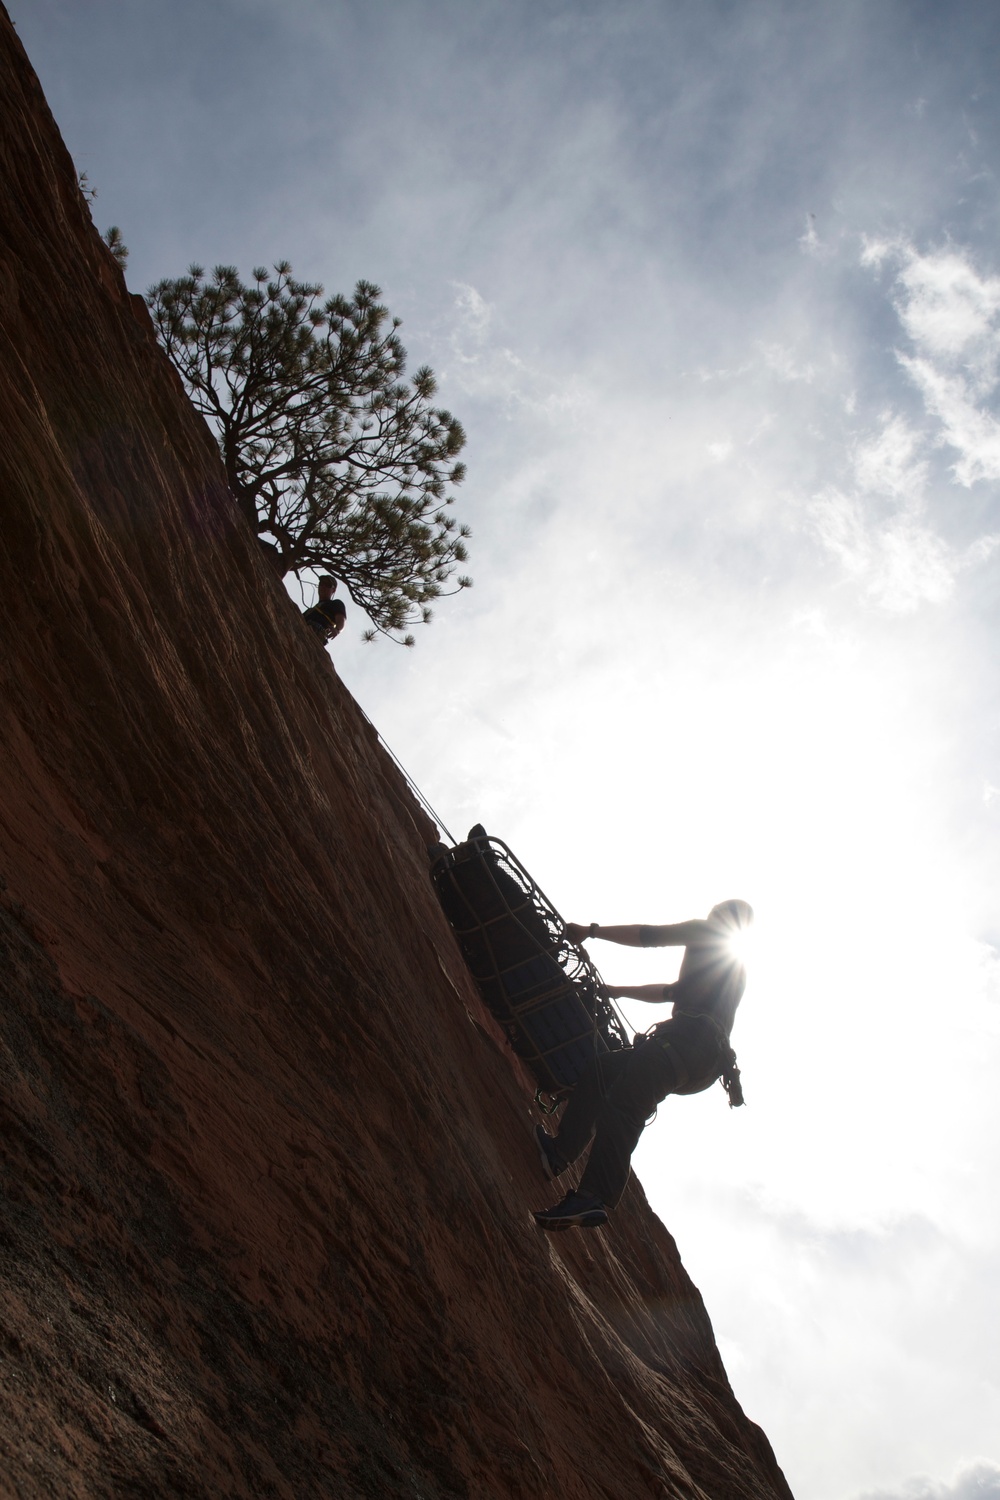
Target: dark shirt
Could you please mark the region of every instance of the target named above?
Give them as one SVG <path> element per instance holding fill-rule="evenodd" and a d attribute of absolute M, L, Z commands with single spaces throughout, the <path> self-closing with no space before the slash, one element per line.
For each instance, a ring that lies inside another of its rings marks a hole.
<path fill-rule="evenodd" d="M 303 618 L 325 642 L 337 624 L 346 620 L 346 608 L 343 602 L 336 598 L 321 601 L 303 613 Z"/>

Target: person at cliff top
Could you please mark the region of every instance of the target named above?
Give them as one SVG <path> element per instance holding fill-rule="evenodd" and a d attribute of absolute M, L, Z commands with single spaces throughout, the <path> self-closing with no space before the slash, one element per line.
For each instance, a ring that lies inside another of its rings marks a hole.
<path fill-rule="evenodd" d="M 611 926 L 565 924 L 565 935 L 576 943 L 593 936 L 624 945 L 646 947 L 683 946 L 685 950 L 676 983 L 607 987 L 608 997 L 673 1003 L 672 1016 L 635 1041 L 632 1047 L 597 1056 L 572 1092 L 554 1138 L 539 1124 L 535 1132 L 544 1174 L 553 1181 L 578 1159 L 593 1136 L 592 1149 L 578 1188 L 552 1208 L 534 1212 L 534 1219 L 547 1231 L 603 1225 L 626 1189 L 631 1156 L 649 1117 L 668 1094 L 701 1092 L 722 1076 L 732 1105 L 743 1101 L 729 1037 L 747 977 L 739 949 L 740 939 L 753 922 L 752 908 L 742 900 L 730 900 L 713 907 L 706 920 L 695 919 L 667 926 Z"/>
<path fill-rule="evenodd" d="M 317 604 L 303 612 L 303 617 L 324 643 L 336 637 L 343 630 L 346 623 L 346 608 L 342 600 L 333 597 L 337 586 L 337 580 L 329 575 L 323 575 L 317 580 L 318 598 Z"/>

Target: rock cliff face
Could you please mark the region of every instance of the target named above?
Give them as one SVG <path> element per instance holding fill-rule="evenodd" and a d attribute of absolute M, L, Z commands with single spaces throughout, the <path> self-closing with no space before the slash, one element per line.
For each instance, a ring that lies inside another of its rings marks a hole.
<path fill-rule="evenodd" d="M 787 1497 L 767 1439 L 744 1417 L 729 1388 L 701 1300 L 634 1180 L 609 1232 L 544 1237 L 528 1215 L 546 1196 L 530 1139 L 531 1088 L 481 1007 L 429 885 L 424 851 L 433 831 L 260 557 L 228 497 L 214 447 L 89 220 L 71 164 L 5 12 L 0 14 L 0 504 L 0 675 L 0 1154 L 4 1203 L 0 1229 L 0 1490 L 20 1496 L 443 1497 Z"/>

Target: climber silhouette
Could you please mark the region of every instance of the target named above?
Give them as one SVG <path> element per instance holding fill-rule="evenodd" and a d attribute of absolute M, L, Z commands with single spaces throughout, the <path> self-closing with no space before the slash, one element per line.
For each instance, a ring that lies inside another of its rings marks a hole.
<path fill-rule="evenodd" d="M 303 617 L 324 643 L 336 637 L 343 629 L 346 623 L 346 607 L 342 601 L 333 597 L 337 586 L 337 581 L 332 575 L 322 575 L 317 580 L 318 601 L 316 605 L 303 612 Z"/>
<path fill-rule="evenodd" d="M 743 1101 L 729 1037 L 746 981 L 745 966 L 737 950 L 738 939 L 753 922 L 752 908 L 743 900 L 730 900 L 713 907 L 707 918 L 660 926 L 610 926 L 566 924 L 565 935 L 575 943 L 594 936 L 631 947 L 683 946 L 685 950 L 676 983 L 607 987 L 609 997 L 673 1003 L 672 1016 L 633 1041 L 633 1047 L 597 1055 L 572 1092 L 554 1138 L 539 1124 L 535 1133 L 545 1175 L 553 1181 L 580 1157 L 593 1136 L 593 1146 L 578 1188 L 553 1207 L 533 1214 L 544 1230 L 600 1227 L 620 1200 L 628 1180 L 631 1157 L 649 1116 L 667 1095 L 701 1092 L 722 1076 L 732 1105 Z"/>

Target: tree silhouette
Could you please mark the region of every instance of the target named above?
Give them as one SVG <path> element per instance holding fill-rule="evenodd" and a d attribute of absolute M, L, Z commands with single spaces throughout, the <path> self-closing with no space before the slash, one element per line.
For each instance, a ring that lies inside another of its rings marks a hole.
<path fill-rule="evenodd" d="M 448 412 L 430 405 L 437 387 L 430 368 L 420 367 L 409 382 L 404 377 L 406 354 L 376 285 L 360 281 L 351 299 L 337 295 L 322 303 L 322 286 L 295 281 L 287 261 L 253 270 L 254 286 L 243 285 L 234 267 L 218 266 L 207 281 L 202 267 L 193 264 L 186 277 L 158 282 L 146 296 L 157 332 L 196 406 L 214 426 L 232 493 L 282 576 L 309 568 L 334 573 L 374 622 L 369 638 L 380 632 L 396 637 L 411 622 L 431 619 L 430 605 L 466 555 L 467 526 L 458 526 L 448 511 L 454 497 L 445 490 L 464 478 L 464 465 L 455 461 L 466 440 L 461 424 Z M 459 576 L 459 590 L 472 581 Z"/>

